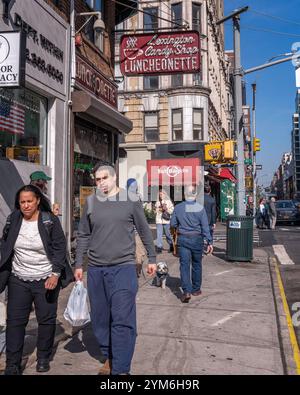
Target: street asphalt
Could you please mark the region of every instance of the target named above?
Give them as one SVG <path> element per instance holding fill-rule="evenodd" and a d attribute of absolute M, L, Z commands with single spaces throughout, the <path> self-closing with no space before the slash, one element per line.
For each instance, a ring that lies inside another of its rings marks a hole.
<path fill-rule="evenodd" d="M 278 224 L 275 231 L 265 230 L 259 232 L 262 247 L 267 251 L 270 256 L 274 255 L 274 246 L 283 246 L 286 254 L 289 259 L 288 262 L 291 264 L 283 264 L 286 262 L 281 257 L 277 258 L 285 292 L 291 315 L 300 311 L 300 227 L 298 226 L 283 224 Z M 298 342 L 300 345 L 300 319 L 296 317 L 296 321 L 294 323 L 294 327 Z"/>

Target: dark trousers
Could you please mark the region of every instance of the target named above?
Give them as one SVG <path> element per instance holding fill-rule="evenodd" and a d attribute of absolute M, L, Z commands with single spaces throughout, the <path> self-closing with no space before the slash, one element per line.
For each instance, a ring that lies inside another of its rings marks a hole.
<path fill-rule="evenodd" d="M 179 235 L 178 240 L 179 250 L 180 264 L 180 268 L 181 286 L 184 293 L 189 293 L 196 292 L 201 290 L 202 280 L 202 260 L 203 244 L 203 240 L 202 236 L 185 236 Z"/>
<path fill-rule="evenodd" d="M 120 264 L 120 265 L 101 267 L 88 267 L 87 285 L 91 308 L 91 318 L 93 331 L 98 342 L 103 356 L 112 360 L 112 374 L 129 373 L 135 346 L 136 338 L 136 296 L 138 287 L 136 271 L 136 266 L 133 264 Z"/>
<path fill-rule="evenodd" d="M 46 359 L 50 358 L 52 352 L 56 327 L 57 305 L 57 301 L 59 293 L 59 287 L 52 291 L 47 291 L 44 285 L 46 280 L 34 281 L 23 281 L 11 274 L 8 285 L 7 321 L 6 334 L 6 362 L 7 366 L 15 365 L 20 366 L 22 357 L 25 336 L 25 332 L 33 302 L 35 307 L 35 312 L 38 323 L 37 350 L 37 359 Z"/>

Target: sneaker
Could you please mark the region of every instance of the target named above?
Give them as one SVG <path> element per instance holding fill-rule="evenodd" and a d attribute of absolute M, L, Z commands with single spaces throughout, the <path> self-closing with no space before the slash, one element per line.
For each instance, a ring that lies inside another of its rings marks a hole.
<path fill-rule="evenodd" d="M 111 364 L 111 360 L 109 359 L 107 359 L 104 363 L 102 367 L 100 369 L 98 373 L 98 375 L 111 375 L 111 368 L 112 370 Z"/>
<path fill-rule="evenodd" d="M 158 247 L 156 247 L 156 252 L 158 253 L 162 253 L 162 248 Z"/>

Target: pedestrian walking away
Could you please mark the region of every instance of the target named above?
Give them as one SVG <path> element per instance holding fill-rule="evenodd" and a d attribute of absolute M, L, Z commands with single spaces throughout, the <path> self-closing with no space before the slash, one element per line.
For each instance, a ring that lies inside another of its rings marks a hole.
<path fill-rule="evenodd" d="M 196 296 L 201 295 L 202 275 L 202 263 L 203 241 L 207 240 L 207 253 L 213 253 L 212 239 L 210 231 L 206 212 L 202 205 L 197 201 L 198 189 L 195 185 L 185 186 L 185 201 L 176 205 L 171 218 L 171 227 L 178 229 L 178 240 L 180 267 L 180 272 L 181 286 L 183 293 L 181 300 L 183 303 L 187 303 L 191 300 L 191 295 Z"/>
<path fill-rule="evenodd" d="M 158 194 L 158 198 L 155 204 L 156 216 L 156 225 L 157 235 L 156 248 L 158 253 L 161 253 L 163 248 L 163 233 L 165 233 L 166 237 L 169 247 L 169 252 L 173 252 L 173 240 L 170 233 L 170 219 L 174 209 L 174 206 L 171 200 L 165 191 L 161 189 Z"/>
<path fill-rule="evenodd" d="M 72 268 L 67 265 L 66 252 L 66 240 L 59 219 L 52 213 L 48 202 L 39 188 L 33 185 L 22 186 L 15 196 L 15 209 L 8 218 L 4 227 L 1 245 L 0 278 L 0 293 L 8 285 L 6 344 L 6 375 L 21 375 L 21 364 L 25 334 L 25 329 L 29 319 L 32 303 L 34 303 L 38 324 L 37 347 L 37 360 L 36 371 L 41 372 L 47 372 L 50 368 L 49 360 L 52 353 L 56 326 L 57 302 L 61 286 L 66 286 L 73 278 Z"/>
<path fill-rule="evenodd" d="M 136 337 L 136 297 L 138 286 L 135 261 L 135 227 L 141 238 L 146 250 L 149 261 L 147 271 L 150 276 L 154 276 L 156 269 L 156 259 L 153 238 L 144 214 L 142 203 L 137 199 L 129 199 L 127 191 L 119 188 L 116 183 L 116 174 L 114 168 L 110 165 L 104 165 L 102 161 L 94 167 L 94 175 L 97 187 L 96 193 L 88 197 L 79 225 L 77 242 L 75 279 L 81 281 L 83 277 L 83 271 L 82 267 L 84 255 L 88 252 L 87 286 L 91 308 L 91 318 L 93 330 L 105 362 L 98 374 L 130 374 L 131 362 L 134 352 Z"/>

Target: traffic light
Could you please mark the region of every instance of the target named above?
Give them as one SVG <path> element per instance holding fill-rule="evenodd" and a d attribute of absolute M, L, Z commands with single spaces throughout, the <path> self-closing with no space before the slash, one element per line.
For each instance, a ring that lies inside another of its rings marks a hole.
<path fill-rule="evenodd" d="M 258 138 L 254 138 L 253 141 L 253 152 L 256 152 L 261 150 L 260 143 L 260 139 Z"/>
<path fill-rule="evenodd" d="M 235 142 L 232 140 L 226 140 L 228 141 L 224 141 L 223 146 L 223 157 L 225 160 L 228 159 L 234 159 L 235 153 Z"/>

